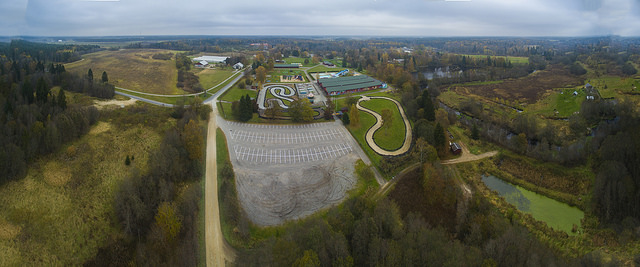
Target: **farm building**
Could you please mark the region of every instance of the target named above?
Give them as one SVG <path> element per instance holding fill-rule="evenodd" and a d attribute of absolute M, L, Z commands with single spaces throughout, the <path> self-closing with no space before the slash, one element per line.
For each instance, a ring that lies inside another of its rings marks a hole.
<path fill-rule="evenodd" d="M 208 62 L 203 60 L 204 61 L 202 61 L 195 63 L 195 67 L 199 67 L 203 68 L 209 65 L 209 63 Z"/>
<path fill-rule="evenodd" d="M 458 155 L 461 154 L 462 150 L 460 146 L 455 142 L 450 142 L 450 147 L 451 151 L 454 155 Z"/>
<path fill-rule="evenodd" d="M 244 65 L 241 63 L 239 62 L 234 65 L 233 66 L 234 69 L 240 69 L 244 68 Z"/>
<path fill-rule="evenodd" d="M 301 66 L 298 64 L 274 64 L 274 68 L 298 68 Z"/>
<path fill-rule="evenodd" d="M 359 75 L 357 76 L 348 76 L 332 78 L 322 78 L 318 79 L 318 83 L 321 87 L 327 94 L 331 96 L 336 95 L 341 95 L 347 93 L 351 93 L 363 91 L 371 90 L 383 87 L 383 83 L 375 79 L 365 75 Z"/>
<path fill-rule="evenodd" d="M 193 58 L 193 61 L 199 61 L 197 62 L 205 61 L 209 63 L 209 64 L 216 63 L 221 63 L 225 62 L 228 57 L 220 56 L 201 56 L 199 57 Z"/>

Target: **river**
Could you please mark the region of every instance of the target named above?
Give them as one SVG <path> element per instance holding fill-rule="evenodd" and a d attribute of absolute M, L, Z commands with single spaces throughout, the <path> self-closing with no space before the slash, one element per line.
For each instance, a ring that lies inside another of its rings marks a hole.
<path fill-rule="evenodd" d="M 491 175 L 483 175 L 482 180 L 489 188 L 497 192 L 500 196 L 504 197 L 507 202 L 517 207 L 520 211 L 531 214 L 536 220 L 543 221 L 549 226 L 566 232 L 567 234 L 572 235 L 571 231 L 574 224 L 580 227 L 580 221 L 584 216 L 584 212 L 577 208 L 528 190 L 516 185 L 513 185 Z"/>

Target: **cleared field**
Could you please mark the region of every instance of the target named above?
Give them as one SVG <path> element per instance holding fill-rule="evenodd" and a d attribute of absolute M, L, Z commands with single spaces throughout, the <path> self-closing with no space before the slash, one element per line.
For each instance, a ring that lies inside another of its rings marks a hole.
<path fill-rule="evenodd" d="M 458 94 L 465 95 L 475 94 L 490 99 L 505 99 L 511 101 L 515 100 L 524 103 L 533 104 L 544 96 L 544 94 L 556 88 L 565 88 L 574 87 L 582 85 L 584 81 L 578 77 L 569 74 L 568 70 L 560 66 L 549 66 L 546 70 L 533 73 L 525 77 L 517 79 L 504 80 L 504 82 L 496 84 L 467 85 L 463 86 L 461 85 L 451 86 L 451 90 Z"/>
<path fill-rule="evenodd" d="M 389 109 L 392 113 L 393 122 L 391 127 L 387 129 L 384 125 L 374 133 L 374 140 L 377 145 L 386 150 L 391 151 L 396 150 L 403 145 L 405 136 L 405 129 L 403 120 L 397 107 L 392 101 L 381 99 L 373 99 L 361 102 L 361 106 L 372 110 L 379 114 L 382 114 L 382 110 Z"/>
<path fill-rule="evenodd" d="M 529 105 L 526 109 L 526 111 L 547 116 L 554 117 L 556 116 L 565 118 L 580 110 L 581 103 L 586 99 L 586 95 L 584 89 L 572 88 L 567 88 L 550 94 L 533 105 Z M 576 95 L 572 94 L 575 92 L 579 93 Z"/>
<path fill-rule="evenodd" d="M 153 54 L 170 52 L 174 53 L 173 51 L 152 49 L 128 49 L 116 51 L 102 51 L 85 55 L 83 56 L 83 60 L 64 65 L 67 70 L 72 72 L 86 75 L 89 68 L 91 68 L 95 79 L 100 79 L 103 71 L 107 72 L 109 78 L 109 82 L 119 87 L 143 92 L 159 94 L 183 94 L 184 91 L 176 87 L 177 79 L 177 72 L 174 60 L 156 60 L 151 58 Z"/>
<path fill-rule="evenodd" d="M 122 233 L 117 224 L 113 208 L 114 194 L 120 184 L 135 167 L 145 172 L 150 151 L 159 145 L 161 138 L 159 131 L 168 127 L 166 121 L 152 118 L 148 120 L 140 114 L 128 116 L 129 112 L 125 109 L 115 111 L 93 126 L 88 134 L 76 141 L 62 148 L 59 152 L 43 157 L 30 165 L 27 176 L 23 179 L 11 182 L 0 187 L 0 248 L 0 266 L 79 266 L 95 256 L 100 248 L 115 240 L 122 238 Z M 170 110 L 148 106 L 156 118 L 159 113 L 167 117 Z M 136 156 L 129 167 L 124 164 L 126 155 Z"/>
<path fill-rule="evenodd" d="M 199 78 L 200 83 L 205 91 L 206 90 L 213 87 L 217 85 L 226 79 L 233 74 L 233 70 L 229 69 L 191 69 Z"/>

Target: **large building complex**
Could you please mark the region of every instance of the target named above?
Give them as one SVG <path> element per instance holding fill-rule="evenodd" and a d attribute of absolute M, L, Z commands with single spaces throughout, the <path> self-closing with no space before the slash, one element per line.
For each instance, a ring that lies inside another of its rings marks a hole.
<path fill-rule="evenodd" d="M 359 75 L 355 76 L 350 76 L 331 78 L 322 78 L 318 79 L 318 83 L 323 90 L 330 96 L 337 95 L 341 95 L 347 93 L 351 93 L 375 89 L 383 87 L 384 84 L 380 81 L 368 76 L 364 75 Z"/>

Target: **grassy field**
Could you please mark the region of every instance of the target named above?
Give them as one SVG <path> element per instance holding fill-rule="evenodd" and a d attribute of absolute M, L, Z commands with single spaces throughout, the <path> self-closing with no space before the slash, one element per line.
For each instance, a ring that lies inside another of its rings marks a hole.
<path fill-rule="evenodd" d="M 169 52 L 174 53 L 173 51 L 153 49 L 128 49 L 116 51 L 102 51 L 85 55 L 83 56 L 83 60 L 64 65 L 67 70 L 72 72 L 86 75 L 89 68 L 91 68 L 95 79 L 100 79 L 103 71 L 107 72 L 109 78 L 109 82 L 116 86 L 133 90 L 150 93 L 161 94 L 182 94 L 184 92 L 176 87 L 177 79 L 177 72 L 174 60 L 155 60 L 151 58 L 152 54 Z"/>
<path fill-rule="evenodd" d="M 199 78 L 200 83 L 205 91 L 206 90 L 213 87 L 217 85 L 229 77 L 233 74 L 233 70 L 229 69 L 194 69 L 192 70 Z"/>
<path fill-rule="evenodd" d="M 582 103 L 586 98 L 585 92 L 583 89 L 573 88 L 567 88 L 554 92 L 532 105 L 528 105 L 525 111 L 550 117 L 556 117 L 567 118 L 575 112 L 579 111 Z M 574 96 L 573 92 L 578 92 L 578 94 Z"/>
<path fill-rule="evenodd" d="M 234 87 L 226 92 L 221 96 L 220 100 L 225 101 L 231 102 L 235 101 L 239 101 L 241 97 L 247 94 L 254 100 L 257 96 L 257 92 L 256 90 L 244 89 L 240 89 L 236 87 Z"/>
<path fill-rule="evenodd" d="M 361 106 L 370 109 L 379 114 L 382 114 L 382 109 L 389 109 L 393 115 L 393 119 L 391 127 L 387 129 L 384 125 L 373 134 L 374 141 L 377 145 L 386 150 L 392 151 L 398 149 L 403 145 L 406 132 L 404 122 L 396 105 L 391 101 L 383 99 L 370 99 L 372 100 L 360 102 Z"/>
<path fill-rule="evenodd" d="M 303 67 L 307 67 L 315 65 L 312 61 L 312 58 L 307 58 L 306 59 L 308 59 L 309 63 L 308 64 L 304 64 L 305 58 L 295 57 L 289 57 L 282 59 L 287 63 L 285 64 L 290 64 L 299 63 L 303 65 Z"/>
<path fill-rule="evenodd" d="M 105 246 L 108 241 L 122 238 L 113 209 L 114 194 L 120 184 L 134 168 L 146 172 L 149 153 L 158 146 L 161 139 L 161 132 L 173 125 L 173 121 L 159 118 L 167 118 L 169 110 L 138 103 L 136 107 L 145 106 L 153 117 L 137 113 L 133 115 L 126 109 L 117 109 L 102 117 L 101 121 L 92 127 L 89 133 L 78 140 L 64 146 L 57 152 L 43 157 L 30 164 L 27 177 L 0 186 L 0 202 L 3 206 L 0 210 L 0 266 L 77 266 L 94 257 L 100 247 Z M 136 158 L 129 167 L 124 164 L 125 155 L 132 155 Z"/>
<path fill-rule="evenodd" d="M 495 56 L 491 56 L 493 60 L 493 58 L 505 58 L 510 61 L 513 63 L 511 64 L 525 64 L 529 63 L 529 61 L 528 57 L 515 57 Z M 477 59 L 486 59 L 487 55 L 475 55 L 463 54 L 459 54 L 465 56 L 466 56 Z"/>
<path fill-rule="evenodd" d="M 362 147 L 364 151 L 376 167 L 378 166 L 382 157 L 373 151 L 367 143 L 365 139 L 365 135 L 368 129 L 374 125 L 376 120 L 372 115 L 363 111 L 359 111 L 360 117 L 360 126 L 356 127 L 350 125 L 347 128 L 358 143 Z"/>

